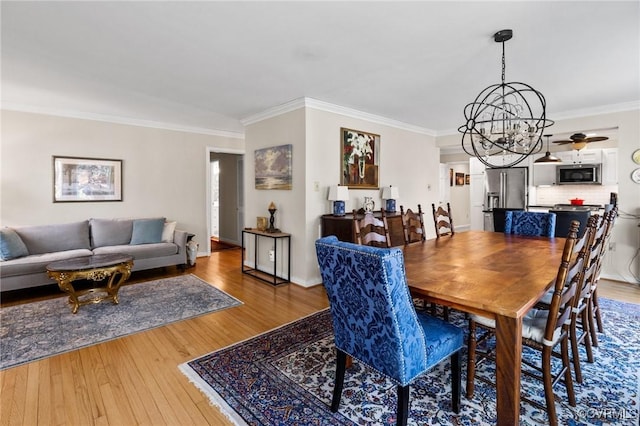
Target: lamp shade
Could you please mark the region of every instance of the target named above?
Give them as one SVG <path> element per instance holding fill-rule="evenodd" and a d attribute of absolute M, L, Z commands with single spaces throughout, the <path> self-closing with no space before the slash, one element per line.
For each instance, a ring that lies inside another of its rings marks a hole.
<path fill-rule="evenodd" d="M 383 187 L 382 194 L 382 199 L 395 199 L 399 198 L 399 192 L 398 187 L 389 186 L 387 187 Z"/>
<path fill-rule="evenodd" d="M 349 200 L 348 186 L 335 185 L 330 187 L 329 191 L 328 200 L 333 201 L 344 201 Z"/>

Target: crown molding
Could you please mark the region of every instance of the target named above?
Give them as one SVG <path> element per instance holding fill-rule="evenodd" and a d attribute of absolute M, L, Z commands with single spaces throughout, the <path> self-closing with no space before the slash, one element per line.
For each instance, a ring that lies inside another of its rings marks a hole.
<path fill-rule="evenodd" d="M 262 112 L 252 115 L 241 120 L 241 123 L 246 126 L 296 110 L 305 107 L 346 116 L 353 118 L 360 119 L 375 123 L 431 136 L 436 136 L 436 132 L 432 130 L 380 116 L 314 99 L 305 97 L 294 100 L 268 109 Z"/>
<path fill-rule="evenodd" d="M 0 105 L 2 110 L 8 110 L 22 112 L 81 119 L 142 127 L 174 131 L 224 137 L 238 139 L 244 139 L 244 133 L 187 126 L 178 125 L 178 124 L 153 121 L 101 114 L 56 109 L 4 102 Z"/>
<path fill-rule="evenodd" d="M 547 117 L 555 121 L 573 119 L 599 115 L 623 112 L 636 110 L 640 110 L 640 101 L 632 101 L 626 103 L 614 104 L 568 111 L 548 114 Z M 458 129 L 450 129 L 443 131 L 437 132 L 436 137 L 448 136 L 452 135 L 459 134 Z"/>

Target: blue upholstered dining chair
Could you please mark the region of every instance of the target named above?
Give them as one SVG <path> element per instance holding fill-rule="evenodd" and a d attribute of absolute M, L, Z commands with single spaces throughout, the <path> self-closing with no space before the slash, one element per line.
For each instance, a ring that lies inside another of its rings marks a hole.
<path fill-rule="evenodd" d="M 528 236 L 537 236 L 554 237 L 556 225 L 556 215 L 552 213 L 518 211 L 505 211 L 505 226 L 504 233 Z"/>
<path fill-rule="evenodd" d="M 379 248 L 338 241 L 334 235 L 316 240 L 316 252 L 324 286 L 328 295 L 332 317 L 337 355 L 336 375 L 331 410 L 335 413 L 339 408 L 345 373 L 347 356 L 366 364 L 394 381 L 397 385 L 397 425 L 405 425 L 408 417 L 410 384 L 418 377 L 449 357 L 451 362 L 452 410 L 457 413 L 460 405 L 460 350 L 463 345 L 463 333 L 461 329 L 434 317 L 415 311 L 407 285 L 402 251 L 397 248 Z"/>

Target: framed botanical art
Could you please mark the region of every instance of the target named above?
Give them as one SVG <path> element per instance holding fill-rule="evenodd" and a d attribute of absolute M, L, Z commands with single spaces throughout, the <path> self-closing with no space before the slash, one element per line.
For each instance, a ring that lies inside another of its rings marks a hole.
<path fill-rule="evenodd" d="M 275 189 L 292 190 L 292 144 L 287 144 L 263 149 L 255 150 L 255 189 Z"/>
<path fill-rule="evenodd" d="M 105 201 L 122 201 L 122 160 L 53 156 L 54 202 L 82 202 Z"/>
<path fill-rule="evenodd" d="M 380 140 L 379 135 L 351 129 L 341 128 L 341 174 L 340 181 L 342 186 L 347 186 L 351 189 L 379 189 L 379 183 Z"/>

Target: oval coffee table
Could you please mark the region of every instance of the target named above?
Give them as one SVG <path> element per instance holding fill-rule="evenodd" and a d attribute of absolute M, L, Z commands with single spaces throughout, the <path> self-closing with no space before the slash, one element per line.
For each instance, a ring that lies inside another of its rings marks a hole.
<path fill-rule="evenodd" d="M 94 303 L 98 303 L 104 300 L 111 300 L 115 304 L 119 304 L 118 291 L 121 285 L 129 278 L 133 264 L 133 257 L 125 254 L 102 254 L 59 261 L 47 265 L 48 276 L 56 281 L 60 289 L 69 295 L 69 302 L 72 306 L 72 314 L 77 313 L 79 306 Z M 86 279 L 98 282 L 106 279 L 110 278 L 105 286 L 96 287 L 84 290 L 76 291 L 72 282 L 81 279 Z M 80 297 L 88 294 L 92 296 L 81 300 Z M 99 296 L 95 293 L 104 293 Z"/>

